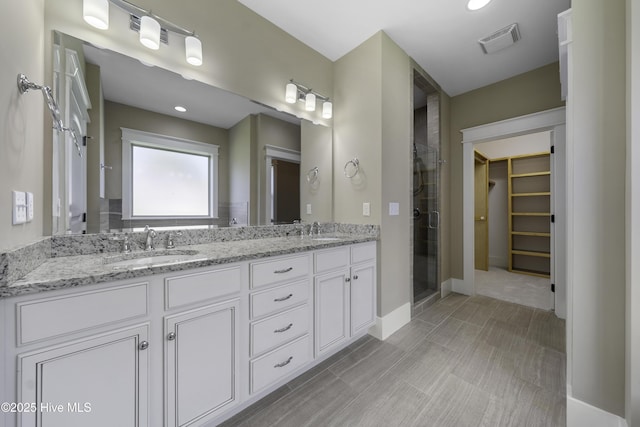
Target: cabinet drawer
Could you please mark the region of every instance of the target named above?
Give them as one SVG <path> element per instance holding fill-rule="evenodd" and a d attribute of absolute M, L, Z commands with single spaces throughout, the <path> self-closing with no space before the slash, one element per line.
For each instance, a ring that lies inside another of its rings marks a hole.
<path fill-rule="evenodd" d="M 298 256 L 282 258 L 261 262 L 251 264 L 251 287 L 255 288 L 288 280 L 299 278 L 309 274 L 309 255 Z"/>
<path fill-rule="evenodd" d="M 18 336 L 19 345 L 80 331 L 121 321 L 147 315 L 147 282 L 96 291 L 77 293 L 66 296 L 36 300 L 17 304 Z"/>
<path fill-rule="evenodd" d="M 310 341 L 308 334 L 297 340 L 250 362 L 250 393 L 255 393 L 292 373 L 298 368 L 304 365 L 311 360 Z"/>
<path fill-rule="evenodd" d="M 216 270 L 185 274 L 179 276 L 169 277 L 165 279 L 165 308 L 169 309 L 194 303 L 209 301 L 224 296 L 240 292 L 242 277 L 241 265 L 231 267 L 216 269 Z"/>
<path fill-rule="evenodd" d="M 376 242 L 369 242 L 362 244 L 358 244 L 351 247 L 351 263 L 354 264 L 367 261 L 372 261 L 376 260 L 377 254 L 377 247 Z"/>
<path fill-rule="evenodd" d="M 251 336 L 251 357 L 257 355 L 274 348 L 298 336 L 308 333 L 309 329 L 309 306 L 306 304 L 302 306 L 257 322 L 252 323 L 250 330 Z"/>
<path fill-rule="evenodd" d="M 345 268 L 348 266 L 349 260 L 349 247 L 342 247 L 329 250 L 316 252 L 314 256 L 314 270 L 316 274 L 336 269 Z"/>
<path fill-rule="evenodd" d="M 251 317 L 255 318 L 274 313 L 293 306 L 308 300 L 310 283 L 308 279 L 270 289 L 265 291 L 254 293 L 250 295 L 250 303 Z"/>

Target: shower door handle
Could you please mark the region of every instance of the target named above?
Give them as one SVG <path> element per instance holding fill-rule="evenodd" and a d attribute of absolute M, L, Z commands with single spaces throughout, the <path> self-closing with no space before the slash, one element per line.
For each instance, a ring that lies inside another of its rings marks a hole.
<path fill-rule="evenodd" d="M 428 215 L 428 228 L 431 229 L 438 229 L 440 225 L 440 216 L 439 211 L 430 211 Z M 433 219 L 435 216 L 435 226 Z"/>

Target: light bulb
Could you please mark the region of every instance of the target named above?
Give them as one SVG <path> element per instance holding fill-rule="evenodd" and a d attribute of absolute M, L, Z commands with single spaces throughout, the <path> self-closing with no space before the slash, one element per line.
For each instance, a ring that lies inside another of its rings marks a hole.
<path fill-rule="evenodd" d="M 108 0 L 83 0 L 83 18 L 87 23 L 96 28 L 104 30 L 109 28 L 109 4 Z"/>
<path fill-rule="evenodd" d="M 322 117 L 327 119 L 332 118 L 332 102 L 328 101 L 325 101 L 323 104 L 322 113 Z"/>
<path fill-rule="evenodd" d="M 286 102 L 292 104 L 296 102 L 297 100 L 297 86 L 293 83 L 289 83 L 286 85 L 285 100 Z"/>
<path fill-rule="evenodd" d="M 149 16 L 143 16 L 140 21 L 139 39 L 142 44 L 149 49 L 158 50 L 160 45 L 160 35 L 161 29 L 160 25 L 156 20 Z"/>
<path fill-rule="evenodd" d="M 316 96 L 312 93 L 308 93 L 305 98 L 305 107 L 306 111 L 314 111 L 316 107 Z"/>
<path fill-rule="evenodd" d="M 197 37 L 193 36 L 186 36 L 185 41 L 186 61 L 190 64 L 196 66 L 202 65 L 202 43 Z"/>

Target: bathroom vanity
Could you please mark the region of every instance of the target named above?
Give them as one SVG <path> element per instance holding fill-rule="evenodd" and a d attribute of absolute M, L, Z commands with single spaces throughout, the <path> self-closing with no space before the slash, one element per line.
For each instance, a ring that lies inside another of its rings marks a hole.
<path fill-rule="evenodd" d="M 4 289 L 5 297 L 0 302 L 3 321 L 4 393 L 1 400 L 16 404 L 3 414 L 7 426 L 190 426 L 215 425 L 243 409 L 367 333 L 376 320 L 376 236 L 345 236 L 322 239 L 283 237 L 211 243 L 188 247 L 192 252 L 181 252 L 148 264 L 135 264 L 135 258 L 100 254 L 52 258 L 21 280 Z"/>

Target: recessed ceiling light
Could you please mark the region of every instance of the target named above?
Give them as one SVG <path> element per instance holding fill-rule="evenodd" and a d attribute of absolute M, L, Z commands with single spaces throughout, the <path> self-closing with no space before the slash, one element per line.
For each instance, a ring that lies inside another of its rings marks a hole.
<path fill-rule="evenodd" d="M 184 107 L 179 105 L 174 107 L 176 111 L 181 112 L 185 112 L 188 110 Z"/>
<path fill-rule="evenodd" d="M 492 0 L 469 0 L 467 6 L 468 9 L 472 11 L 481 9 L 482 8 L 486 6 Z"/>

